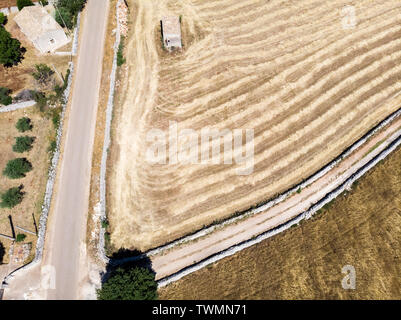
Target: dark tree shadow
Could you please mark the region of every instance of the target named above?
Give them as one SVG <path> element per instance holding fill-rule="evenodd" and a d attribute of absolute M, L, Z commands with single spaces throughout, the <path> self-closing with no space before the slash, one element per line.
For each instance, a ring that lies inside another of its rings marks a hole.
<path fill-rule="evenodd" d="M 0 244 L 0 264 L 3 264 L 3 260 L 5 253 L 5 249 L 3 244 L 2 243 L 1 241 Z"/>
<path fill-rule="evenodd" d="M 13 63 L 8 63 L 2 65 L 6 68 L 11 68 L 18 65 L 19 64 L 25 59 L 25 54 L 27 50 L 25 47 L 21 47 L 19 51 L 20 51 L 21 55 L 18 60 L 17 60 Z"/>
<path fill-rule="evenodd" d="M 4 15 L 4 20 L 2 24 L 4 27 L 8 22 L 8 16 Z"/>
<path fill-rule="evenodd" d="M 115 252 L 114 252 L 110 258 L 110 261 L 117 261 L 123 259 L 128 259 L 136 257 L 143 255 L 144 254 L 140 251 L 135 249 L 133 250 L 122 248 Z"/>
<path fill-rule="evenodd" d="M 110 259 L 105 272 L 101 274 L 102 283 L 106 282 L 113 274 L 116 270 L 121 268 L 127 270 L 131 268 L 136 267 L 145 268 L 155 275 L 156 274 L 152 267 L 152 263 L 149 257 L 145 254 L 138 250 L 119 249 L 119 251 L 113 254 L 109 259 Z"/>

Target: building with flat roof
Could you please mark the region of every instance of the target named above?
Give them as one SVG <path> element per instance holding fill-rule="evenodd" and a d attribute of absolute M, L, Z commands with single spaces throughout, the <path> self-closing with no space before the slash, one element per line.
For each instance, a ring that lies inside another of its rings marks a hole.
<path fill-rule="evenodd" d="M 70 40 L 65 33 L 63 29 L 47 11 L 46 9 L 41 6 L 26 6 L 15 16 L 14 20 L 20 28 L 22 32 L 33 44 L 41 53 L 52 53 L 61 47 L 65 46 Z"/>
<path fill-rule="evenodd" d="M 166 16 L 168 17 L 163 17 L 161 21 L 163 41 L 164 45 L 168 50 L 172 50 L 176 48 L 182 48 L 181 33 L 180 18 L 177 16 Z"/>

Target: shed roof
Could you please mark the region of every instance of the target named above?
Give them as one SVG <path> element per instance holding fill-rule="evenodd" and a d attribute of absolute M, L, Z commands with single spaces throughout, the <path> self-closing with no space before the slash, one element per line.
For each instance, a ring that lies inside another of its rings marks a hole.
<path fill-rule="evenodd" d="M 54 19 L 43 7 L 39 6 L 27 6 L 22 9 L 16 16 L 14 19 L 23 32 L 31 41 L 35 41 L 35 40 L 49 32 L 60 31 L 64 31 L 62 28 Z"/>
<path fill-rule="evenodd" d="M 179 18 L 178 16 L 167 16 L 162 18 L 163 32 L 165 34 L 170 34 L 181 35 L 180 23 Z"/>

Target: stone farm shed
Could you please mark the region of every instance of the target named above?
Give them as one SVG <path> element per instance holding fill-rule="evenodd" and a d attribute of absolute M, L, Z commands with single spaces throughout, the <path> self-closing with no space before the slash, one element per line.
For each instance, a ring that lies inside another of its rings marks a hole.
<path fill-rule="evenodd" d="M 14 20 L 25 35 L 41 53 L 51 53 L 70 42 L 70 40 L 66 35 L 63 29 L 47 11 L 42 6 L 38 5 L 39 6 L 29 6 L 25 7 L 15 16 Z"/>
<path fill-rule="evenodd" d="M 176 16 L 166 16 L 168 17 L 163 17 L 161 21 L 163 41 L 164 45 L 167 49 L 171 50 L 175 48 L 182 48 L 180 18 Z"/>

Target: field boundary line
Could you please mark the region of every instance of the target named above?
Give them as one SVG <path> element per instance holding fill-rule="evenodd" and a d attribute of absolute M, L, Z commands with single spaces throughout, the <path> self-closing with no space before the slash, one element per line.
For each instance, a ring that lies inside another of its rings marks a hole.
<path fill-rule="evenodd" d="M 117 23 L 115 35 L 113 62 L 110 76 L 109 93 L 106 111 L 106 119 L 104 139 L 103 146 L 99 180 L 100 188 L 100 217 L 99 221 L 100 227 L 99 226 L 98 254 L 99 257 L 103 263 L 107 264 L 110 260 L 105 253 L 105 241 L 104 237 L 106 231 L 101 222 L 106 219 L 106 181 L 107 165 L 108 151 L 111 140 L 111 129 L 113 114 L 115 90 L 117 71 L 117 56 L 121 38 L 121 34 L 119 18 L 119 8 L 122 0 L 118 0 L 116 3 L 116 14 L 115 18 Z"/>
<path fill-rule="evenodd" d="M 234 254 L 282 232 L 297 224 L 301 221 L 310 219 L 315 213 L 325 205 L 330 202 L 342 193 L 357 180 L 365 174 L 377 164 L 384 159 L 401 145 L 401 129 L 400 129 L 388 139 L 388 145 L 374 156 L 368 162 L 364 164 L 342 183 L 329 192 L 321 199 L 314 204 L 307 210 L 302 212 L 295 217 L 286 222 L 281 224 L 258 235 L 251 239 L 247 240 L 216 253 L 169 276 L 163 278 L 157 281 L 159 287 L 165 286 L 182 278 L 187 275 L 203 268 L 208 265 Z M 362 157 L 359 161 L 361 162 L 366 157 Z"/>
<path fill-rule="evenodd" d="M 32 106 L 36 104 L 37 103 L 33 100 L 28 100 L 30 101 L 26 101 L 8 105 L 9 106 L 4 106 L 0 108 L 0 113 L 12 112 L 17 110 L 27 108 Z"/>
<path fill-rule="evenodd" d="M 213 232 L 217 229 L 234 223 L 245 218 L 249 217 L 266 210 L 282 202 L 287 199 L 299 189 L 304 189 L 326 174 L 343 160 L 364 144 L 374 135 L 384 127 L 391 123 L 401 115 L 401 107 L 386 118 L 369 131 L 363 136 L 346 149 L 336 158 L 300 183 L 292 187 L 280 195 L 276 197 L 258 205 L 254 208 L 246 210 L 235 216 L 214 224 L 171 242 L 147 251 L 141 255 L 114 260 L 112 263 L 118 265 L 130 261 L 138 260 L 146 256 L 152 256 L 173 248 L 177 246 L 203 237 Z M 393 99 L 401 95 L 401 92 L 400 92 L 389 98 Z"/>

